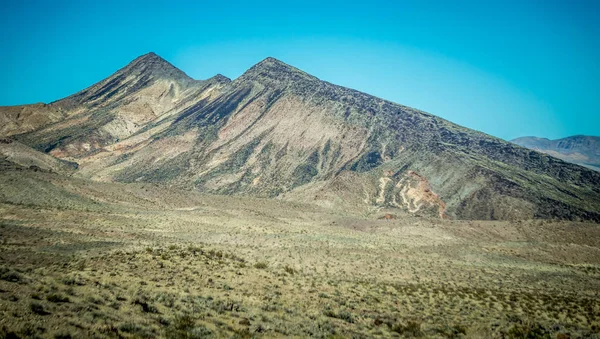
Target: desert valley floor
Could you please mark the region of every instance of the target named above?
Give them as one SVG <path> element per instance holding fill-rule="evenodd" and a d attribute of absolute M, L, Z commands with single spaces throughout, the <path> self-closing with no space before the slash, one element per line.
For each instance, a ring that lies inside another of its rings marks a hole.
<path fill-rule="evenodd" d="M 559 221 L 451 221 L 375 209 L 367 212 L 336 211 L 316 206 L 281 201 L 207 195 L 150 184 L 107 184 L 30 171 L 0 171 L 0 338 L 31 337 L 70 338 L 81 337 L 159 337 L 182 338 L 215 337 L 312 337 L 555 338 L 600 338 L 600 224 Z M 387 213 L 393 213 L 396 219 L 380 219 Z"/>

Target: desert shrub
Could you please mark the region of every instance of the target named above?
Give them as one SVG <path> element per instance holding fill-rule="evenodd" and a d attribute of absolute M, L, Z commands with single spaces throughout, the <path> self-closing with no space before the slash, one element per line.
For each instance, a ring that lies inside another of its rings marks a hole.
<path fill-rule="evenodd" d="M 188 251 L 194 255 L 198 254 L 202 254 L 204 253 L 202 249 L 199 247 L 190 245 L 188 248 Z"/>
<path fill-rule="evenodd" d="M 349 312 L 342 310 L 338 312 L 333 311 L 333 310 L 328 309 L 324 311 L 324 315 L 333 318 L 335 318 L 343 320 L 349 323 L 354 323 L 354 319 L 353 315 Z"/>
<path fill-rule="evenodd" d="M 0 280 L 2 280 L 10 282 L 20 282 L 23 280 L 23 276 L 19 273 L 9 269 L 5 267 L 0 267 Z"/>
<path fill-rule="evenodd" d="M 54 333 L 54 338 L 57 339 L 70 339 L 72 338 L 71 334 L 65 331 L 62 331 L 55 334 Z"/>
<path fill-rule="evenodd" d="M 265 262 L 258 262 L 254 264 L 254 268 L 261 269 L 266 269 L 268 266 L 269 265 Z"/>
<path fill-rule="evenodd" d="M 65 285 L 70 286 L 76 285 L 79 286 L 83 286 L 87 284 L 86 279 L 78 275 L 72 275 L 64 278 L 60 281 Z"/>
<path fill-rule="evenodd" d="M 423 335 L 423 333 L 421 330 L 421 325 L 419 322 L 415 321 L 409 321 L 405 323 L 407 324 L 398 323 L 392 326 L 391 330 L 399 334 L 410 337 L 419 337 Z"/>
<path fill-rule="evenodd" d="M 5 328 L 0 329 L 0 339 L 19 339 L 20 337 L 18 334 L 11 330 L 9 330 L 4 327 Z"/>
<path fill-rule="evenodd" d="M 86 298 L 86 301 L 93 304 L 98 305 L 104 305 L 105 303 L 106 302 L 102 299 L 98 297 L 94 296 L 90 296 Z"/>
<path fill-rule="evenodd" d="M 225 312 L 239 312 L 244 310 L 241 304 L 231 301 L 215 300 L 211 303 L 210 308 L 214 310 L 218 313 L 221 314 Z"/>
<path fill-rule="evenodd" d="M 538 323 L 534 323 L 527 321 L 519 321 L 510 328 L 506 334 L 507 338 L 514 339 L 550 339 L 551 337 L 547 330 L 543 326 Z"/>
<path fill-rule="evenodd" d="M 12 327 L 10 330 L 3 326 L 0 330 L 0 338 L 5 339 L 33 338 L 39 338 L 39 332 L 43 332 L 46 330 L 42 327 L 37 327 L 30 323 L 25 323 L 19 325 L 13 324 L 17 326 Z"/>
<path fill-rule="evenodd" d="M 119 326 L 119 330 L 123 332 L 132 334 L 136 337 L 149 338 L 155 337 L 155 335 L 152 331 L 152 330 L 144 326 L 138 324 L 132 323 L 125 323 Z"/>
<path fill-rule="evenodd" d="M 210 250 L 204 254 L 211 259 L 220 259 L 224 257 L 223 252 L 221 251 Z"/>
<path fill-rule="evenodd" d="M 85 261 L 86 260 L 82 260 L 80 261 L 75 264 L 75 268 L 80 271 L 86 270 L 85 269 L 87 265 Z"/>
<path fill-rule="evenodd" d="M 286 265 L 284 268 L 284 271 L 291 275 L 293 275 L 297 272 L 294 269 Z"/>
<path fill-rule="evenodd" d="M 276 312 L 279 310 L 279 306 L 276 304 L 265 303 L 261 306 L 261 310 L 268 312 Z"/>
<path fill-rule="evenodd" d="M 174 294 L 163 292 L 161 292 L 157 294 L 157 295 L 154 299 L 155 301 L 164 305 L 170 308 L 174 306 L 175 304 L 176 297 Z"/>
<path fill-rule="evenodd" d="M 178 316 L 173 320 L 172 327 L 177 330 L 186 330 L 194 327 L 195 323 L 195 319 L 190 315 L 189 314 L 186 314 Z"/>
<path fill-rule="evenodd" d="M 157 308 L 153 305 L 149 303 L 145 297 L 137 297 L 133 302 L 134 305 L 138 305 L 141 306 L 143 312 L 148 313 L 153 313 L 157 314 L 159 313 Z"/>
<path fill-rule="evenodd" d="M 115 326 L 111 324 L 106 324 L 104 325 L 99 327 L 98 331 L 101 333 L 106 334 L 111 337 L 121 337 L 123 336 L 119 334 L 119 329 Z"/>
<path fill-rule="evenodd" d="M 466 329 L 464 326 L 460 325 L 455 325 L 453 326 L 446 326 L 439 328 L 434 329 L 435 332 L 441 334 L 443 337 L 448 338 L 459 338 L 463 336 L 461 335 L 466 335 Z"/>
<path fill-rule="evenodd" d="M 54 293 L 47 296 L 46 295 L 46 300 L 56 303 L 65 303 L 70 302 L 70 299 L 66 296 L 65 296 L 58 294 Z"/>
<path fill-rule="evenodd" d="M 191 315 L 185 314 L 186 315 L 177 316 L 172 323 L 166 330 L 165 337 L 171 339 L 175 339 L 184 338 L 188 339 L 203 338 L 212 336 L 213 334 L 209 329 L 202 325 L 197 325 L 195 320 Z"/>
<path fill-rule="evenodd" d="M 29 306 L 30 306 L 30 310 L 35 314 L 42 315 L 46 315 L 50 314 L 49 312 L 45 310 L 44 306 L 40 303 L 36 302 L 31 302 Z"/>

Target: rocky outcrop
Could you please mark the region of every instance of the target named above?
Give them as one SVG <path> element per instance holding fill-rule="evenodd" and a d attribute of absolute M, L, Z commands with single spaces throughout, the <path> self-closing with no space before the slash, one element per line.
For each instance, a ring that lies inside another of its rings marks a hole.
<path fill-rule="evenodd" d="M 447 219 L 446 210 L 446 203 L 434 192 L 433 192 L 427 179 L 424 177 L 413 171 L 408 171 L 406 174 L 396 185 L 399 190 L 398 196 L 401 198 L 401 206 L 405 206 L 410 213 L 418 212 L 424 209 L 432 209 L 436 210 L 438 216 L 441 218 Z M 394 197 L 396 203 L 398 203 L 396 197 Z"/>

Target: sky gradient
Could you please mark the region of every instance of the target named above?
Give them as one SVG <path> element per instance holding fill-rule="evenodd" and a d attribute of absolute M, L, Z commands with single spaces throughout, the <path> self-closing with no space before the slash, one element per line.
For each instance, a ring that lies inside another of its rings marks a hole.
<path fill-rule="evenodd" d="M 272 56 L 325 80 L 432 113 L 456 123 L 506 139 L 532 135 L 554 139 L 578 134 L 600 135 L 600 26 L 596 19 L 600 11 L 599 1 L 375 1 L 353 3 L 348 1 L 259 2 L 231 1 L 223 3 L 196 1 L 109 1 L 98 2 L 76 1 L 17 1 L 4 5 L 0 13 L 0 37 L 3 48 L 0 58 L 0 71 L 3 76 L 0 88 L 0 106 L 53 101 L 76 92 L 108 76 L 139 55 L 154 51 L 197 80 L 220 73 L 233 79 L 267 56 Z"/>

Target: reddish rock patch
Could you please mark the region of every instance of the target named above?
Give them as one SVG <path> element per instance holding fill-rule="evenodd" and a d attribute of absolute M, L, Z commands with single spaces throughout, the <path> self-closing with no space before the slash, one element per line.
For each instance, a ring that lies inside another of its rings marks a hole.
<path fill-rule="evenodd" d="M 397 184 L 402 187 L 401 194 L 403 200 L 411 212 L 415 212 L 422 209 L 424 207 L 436 207 L 440 218 L 445 219 L 450 219 L 446 213 L 446 203 L 432 190 L 428 179 L 424 176 L 412 170 L 407 172 L 405 178 Z"/>

